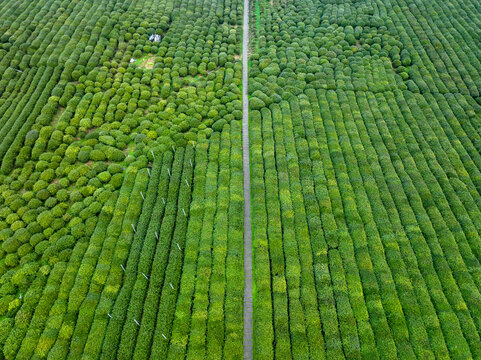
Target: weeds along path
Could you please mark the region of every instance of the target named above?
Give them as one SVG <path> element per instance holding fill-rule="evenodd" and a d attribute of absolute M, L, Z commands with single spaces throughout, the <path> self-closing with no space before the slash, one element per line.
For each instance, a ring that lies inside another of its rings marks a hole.
<path fill-rule="evenodd" d="M 253 345 L 252 341 L 253 335 L 253 306 L 252 267 L 252 244 L 251 221 L 251 205 L 250 184 L 249 139 L 249 124 L 248 101 L 248 60 L 249 38 L 249 0 L 244 0 L 243 33 L 243 52 L 242 56 L 243 68 L 243 80 L 242 84 L 243 106 L 243 118 L 242 122 L 243 136 L 243 164 L 244 186 L 244 274 L 245 278 L 244 291 L 244 339 L 243 343 L 244 349 L 244 359 L 253 359 Z"/>

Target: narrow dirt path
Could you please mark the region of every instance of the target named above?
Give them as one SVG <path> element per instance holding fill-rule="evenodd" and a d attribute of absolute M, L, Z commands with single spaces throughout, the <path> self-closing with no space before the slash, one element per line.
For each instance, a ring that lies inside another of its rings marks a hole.
<path fill-rule="evenodd" d="M 243 68 L 243 80 L 242 84 L 243 102 L 243 117 L 242 122 L 243 144 L 243 171 L 244 181 L 243 185 L 244 191 L 244 279 L 244 312 L 243 316 L 244 320 L 244 336 L 243 340 L 244 356 L 245 360 L 253 360 L 253 302 L 252 249 L 251 212 L 250 173 L 249 133 L 248 92 L 248 60 L 249 38 L 249 0 L 244 0 L 243 33 L 243 52 L 242 56 Z"/>

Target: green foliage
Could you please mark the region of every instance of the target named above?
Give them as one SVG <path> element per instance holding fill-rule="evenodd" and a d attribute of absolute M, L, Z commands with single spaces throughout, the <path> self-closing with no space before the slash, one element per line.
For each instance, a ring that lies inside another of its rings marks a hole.
<path fill-rule="evenodd" d="M 256 97 L 251 97 L 249 100 L 249 108 L 253 110 L 258 110 L 266 106 L 265 102 L 260 99 Z"/>
<path fill-rule="evenodd" d="M 111 174 L 107 171 L 105 171 L 98 174 L 98 178 L 104 183 L 106 183 L 110 180 L 111 176 Z"/>
<path fill-rule="evenodd" d="M 43 1 L 1 4 L 0 82 L 0 359 L 48 359 L 243 358 L 243 200 L 242 148 L 241 49 L 243 1 L 177 3 L 138 1 L 134 3 Z M 481 55 L 476 2 L 425 1 L 412 4 L 397 0 L 390 2 L 253 2 L 250 17 L 249 72 L 250 147 L 254 272 L 254 343 L 256 359 L 305 359 L 481 359 L 481 260 L 481 155 L 480 123 Z M 161 35 L 160 43 L 148 39 L 153 33 Z"/>
<path fill-rule="evenodd" d="M 44 211 L 38 215 L 37 220 L 40 225 L 45 229 L 46 228 L 53 222 L 54 218 L 54 217 L 50 211 L 46 210 Z"/>
<path fill-rule="evenodd" d="M 443 4 L 428 0 L 417 10 L 399 11 L 407 4 L 397 1 L 389 8 L 380 8 L 367 2 L 349 3 L 255 3 L 253 53 L 250 57 L 249 79 L 250 139 L 255 284 L 254 305 L 255 355 L 259 358 L 423 358 L 476 358 L 480 356 L 478 315 L 474 300 L 480 295 L 479 258 L 474 239 L 479 233 L 479 154 L 474 149 L 479 137 L 474 125 L 478 123 L 479 65 L 474 38 L 468 35 L 474 24 Z"/>

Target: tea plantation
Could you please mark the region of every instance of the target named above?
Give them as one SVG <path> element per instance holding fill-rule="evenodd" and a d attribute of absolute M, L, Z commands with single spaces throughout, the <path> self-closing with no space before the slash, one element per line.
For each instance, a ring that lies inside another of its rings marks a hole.
<path fill-rule="evenodd" d="M 34 2 L 0 2 L 0 137 L 1 141 L 0 210 L 0 359 L 158 359 L 242 357 L 242 298 L 243 291 L 242 248 L 242 176 L 240 122 L 242 115 L 240 50 L 242 2 L 145 1 L 42 1 Z"/>
<path fill-rule="evenodd" d="M 473 0 L 135 0 L 0 0 L 0 360 L 25 359 L 124 359 L 326 359 L 481 359 L 481 46 L 481 4 Z M 244 248 L 252 242 L 252 256 Z"/>
<path fill-rule="evenodd" d="M 253 50 L 249 72 L 252 181 L 255 275 L 254 338 L 256 359 L 481 359 L 481 304 L 481 186 L 480 179 L 481 71 L 478 40 L 474 35 L 479 29 L 479 4 L 474 1 L 275 1 L 255 1 L 252 6 Z"/>

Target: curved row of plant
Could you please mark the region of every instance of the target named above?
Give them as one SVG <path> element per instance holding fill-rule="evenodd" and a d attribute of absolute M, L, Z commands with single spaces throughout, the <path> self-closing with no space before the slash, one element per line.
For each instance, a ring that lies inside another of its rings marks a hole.
<path fill-rule="evenodd" d="M 101 277 L 106 277 L 108 273 L 108 266 L 115 262 L 110 259 L 116 251 L 122 253 L 130 244 L 128 228 L 132 229 L 131 224 L 136 222 L 140 208 L 141 200 L 140 191 L 144 191 L 148 180 L 147 171 L 143 170 L 136 177 L 136 172 L 128 171 L 123 185 L 119 193 L 114 193 L 105 203 L 100 214 L 100 222 L 90 224 L 92 237 L 85 237 L 76 242 L 74 236 L 64 236 L 56 241 L 55 245 L 59 250 L 73 248 L 68 252 L 70 256 L 57 263 L 51 268 L 45 264 L 44 276 L 37 277 L 24 295 L 25 300 L 19 309 L 14 321 L 4 320 L 11 330 L 5 341 L 3 348 L 4 355 L 8 358 L 12 358 L 23 353 L 27 357 L 35 353 L 41 356 L 48 355 L 57 358 L 66 356 L 69 348 L 65 343 L 70 341 L 72 334 L 71 330 L 75 324 L 82 301 L 87 297 L 88 291 L 96 283 L 90 283 L 97 273 L 99 283 Z M 46 288 L 33 286 L 42 280 L 47 281 Z M 105 260 L 106 264 L 102 265 Z"/>

